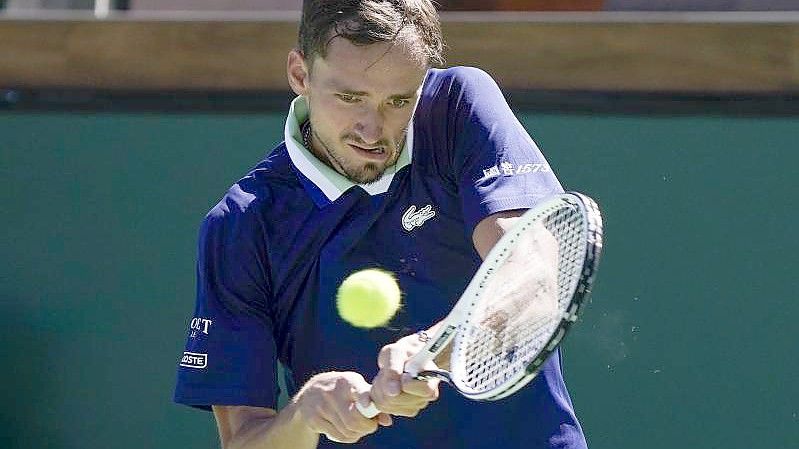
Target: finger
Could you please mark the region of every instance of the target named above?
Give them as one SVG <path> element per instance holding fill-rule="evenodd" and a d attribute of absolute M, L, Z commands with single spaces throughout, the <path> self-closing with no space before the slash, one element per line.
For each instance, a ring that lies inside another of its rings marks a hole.
<path fill-rule="evenodd" d="M 331 399 L 331 405 L 346 431 L 361 436 L 375 432 L 377 429 L 377 422 L 362 415 L 355 405 L 355 401 L 359 401 L 369 402 L 368 384 L 364 380 L 362 385 L 355 385 L 344 382 L 341 382 L 337 385 L 335 394 Z"/>
<path fill-rule="evenodd" d="M 391 345 L 383 348 L 378 357 L 378 367 L 380 368 L 380 372 L 390 374 L 392 378 L 396 377 L 398 379 L 404 371 L 404 367 L 405 363 L 408 358 L 408 354 L 406 350 L 399 346 L 395 345 Z"/>
<path fill-rule="evenodd" d="M 385 403 L 390 401 L 402 393 L 401 374 L 385 369 L 378 372 L 377 376 L 374 378 L 370 394 L 372 399 L 379 408 Z"/>
<path fill-rule="evenodd" d="M 388 426 L 392 426 L 393 424 L 393 420 L 391 416 L 391 415 L 384 413 L 380 413 L 377 417 L 377 418 L 379 425 L 386 427 Z"/>
<path fill-rule="evenodd" d="M 379 406 L 380 409 L 383 413 L 401 416 L 414 416 L 418 410 L 425 408 L 432 400 L 432 399 L 409 395 L 406 393 L 394 398 Z"/>
<path fill-rule="evenodd" d="M 430 402 L 423 402 L 425 401 L 413 404 L 406 404 L 395 408 L 392 413 L 395 416 L 400 416 L 410 418 L 416 417 L 422 410 L 426 408 L 429 403 Z"/>
<path fill-rule="evenodd" d="M 383 382 L 376 378 L 375 382 L 371 391 L 371 397 L 377 408 L 382 412 L 395 415 L 399 412 L 405 412 L 411 408 L 421 408 L 426 406 L 428 402 L 437 399 L 438 395 L 437 389 L 429 385 L 424 381 L 413 381 L 420 385 L 409 385 L 409 389 L 416 394 L 401 393 L 393 396 L 386 394 L 384 389 L 380 387 Z M 407 382 L 412 382 L 409 377 Z"/>
<path fill-rule="evenodd" d="M 361 377 L 360 382 L 353 383 L 350 388 L 350 401 L 354 402 L 358 402 L 363 408 L 367 408 L 373 403 L 371 394 L 374 387 L 368 383 Z"/>
<path fill-rule="evenodd" d="M 349 413 L 345 420 L 345 424 L 352 430 L 363 436 L 376 432 L 378 428 L 378 422 L 376 418 L 365 418 L 353 404 Z"/>
<path fill-rule="evenodd" d="M 315 432 L 323 435 L 332 441 L 344 443 L 349 442 L 354 442 L 351 437 L 346 435 L 342 432 L 332 423 L 319 414 L 309 419 L 307 424 L 310 429 Z"/>
<path fill-rule="evenodd" d="M 376 378 L 370 394 L 371 398 L 375 405 L 380 411 L 391 414 L 393 405 L 397 400 L 400 395 L 392 390 L 390 393 L 386 392 L 386 388 L 383 387 L 387 381 Z"/>
<path fill-rule="evenodd" d="M 410 395 L 422 397 L 431 400 L 437 400 L 439 393 L 439 389 L 438 389 L 440 381 L 436 379 L 418 380 L 407 374 L 402 374 L 401 381 L 402 391 Z"/>
<path fill-rule="evenodd" d="M 378 427 L 378 423 L 376 419 L 365 417 L 358 409 L 353 400 L 349 406 L 346 413 L 341 415 L 342 420 L 348 429 L 361 435 L 364 435 L 374 433 Z M 367 393 L 363 393 L 359 399 L 362 405 L 367 405 L 371 401 Z"/>
<path fill-rule="evenodd" d="M 374 380 L 370 393 L 371 398 L 379 410 L 391 413 L 388 408 L 393 400 L 401 394 L 401 388 L 400 375 L 384 370 L 380 370 Z"/>
<path fill-rule="evenodd" d="M 326 433 L 322 433 L 325 437 L 331 441 L 338 443 L 342 443 L 351 444 L 356 442 L 360 439 L 358 438 L 351 438 L 340 436 L 334 433 L 330 434 Z"/>
<path fill-rule="evenodd" d="M 331 429 L 331 430 L 320 433 L 330 440 L 334 442 L 341 443 L 351 443 L 357 441 L 347 437 L 342 434 L 335 429 Z"/>
<path fill-rule="evenodd" d="M 373 401 L 371 396 L 371 392 L 364 392 L 359 394 L 356 400 L 356 407 L 361 414 L 367 419 L 371 419 L 378 415 L 380 412 L 376 405 Z"/>
<path fill-rule="evenodd" d="M 340 410 L 342 406 L 338 400 L 334 397 L 329 397 L 326 402 L 326 406 L 320 410 L 320 417 L 329 424 L 328 429 L 332 429 L 332 433 L 328 431 L 324 432 L 328 435 L 334 436 L 339 439 L 351 440 L 359 438 L 358 432 L 355 431 L 349 428 Z"/>

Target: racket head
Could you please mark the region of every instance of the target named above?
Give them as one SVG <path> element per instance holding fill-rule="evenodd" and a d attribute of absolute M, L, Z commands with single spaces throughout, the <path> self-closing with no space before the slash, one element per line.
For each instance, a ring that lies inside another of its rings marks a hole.
<path fill-rule="evenodd" d="M 473 400 L 497 400 L 516 392 L 534 378 L 578 317 L 590 293 L 602 247 L 602 219 L 597 205 L 590 197 L 574 192 L 568 192 L 550 198 L 521 216 L 510 230 L 500 239 L 486 258 L 458 304 L 469 304 L 460 311 L 460 322 L 451 343 L 450 373 L 447 380 L 463 395 Z M 539 256 L 534 263 L 520 247 Z M 520 269 L 529 273 L 519 273 Z"/>

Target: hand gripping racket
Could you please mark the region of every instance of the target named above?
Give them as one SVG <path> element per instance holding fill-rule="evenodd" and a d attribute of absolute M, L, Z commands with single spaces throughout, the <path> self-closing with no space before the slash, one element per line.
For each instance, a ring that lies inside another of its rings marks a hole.
<path fill-rule="evenodd" d="M 523 214 L 490 251 L 455 306 L 421 350 L 406 363 L 405 371 L 419 379 L 439 378 L 447 382 L 465 397 L 475 400 L 498 400 L 514 393 L 533 379 L 576 320 L 590 292 L 602 247 L 602 220 L 597 204 L 585 195 L 571 192 L 552 196 Z M 445 351 L 449 351 L 450 370 L 422 370 L 423 366 Z M 373 403 L 365 407 L 357 404 L 361 413 L 370 418 L 378 415 L 379 411 Z"/>

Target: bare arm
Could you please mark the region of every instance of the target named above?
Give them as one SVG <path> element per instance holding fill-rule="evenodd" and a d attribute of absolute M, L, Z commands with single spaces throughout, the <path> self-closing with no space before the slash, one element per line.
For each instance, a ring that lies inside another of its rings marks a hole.
<path fill-rule="evenodd" d="M 472 236 L 475 248 L 482 259 L 485 259 L 489 252 L 497 242 L 507 231 L 511 229 L 517 218 L 521 216 L 527 210 L 512 210 L 493 214 L 485 218 L 476 226 Z"/>
<path fill-rule="evenodd" d="M 320 433 L 332 440 L 345 443 L 354 443 L 364 436 L 375 432 L 379 425 L 391 425 L 391 418 L 383 413 L 372 419 L 364 418 L 355 407 L 356 400 L 368 401 L 369 386 L 360 374 L 352 372 L 327 372 L 312 377 L 286 406 L 278 412 L 269 408 L 242 406 L 213 406 L 222 447 L 226 449 L 312 449 L 317 447 Z"/>
<path fill-rule="evenodd" d="M 313 432 L 303 423 L 295 404 L 290 404 L 279 413 L 272 409 L 259 407 L 237 406 L 212 406 L 216 420 L 222 446 L 226 449 L 251 448 L 284 448 L 311 449 L 316 448 L 319 438 L 319 434 Z"/>

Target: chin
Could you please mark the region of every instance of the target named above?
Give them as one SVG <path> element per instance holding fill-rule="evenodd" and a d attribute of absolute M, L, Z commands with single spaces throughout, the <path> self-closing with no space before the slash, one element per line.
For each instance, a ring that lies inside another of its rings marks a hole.
<path fill-rule="evenodd" d="M 381 163 L 373 162 L 363 162 L 355 167 L 351 166 L 346 169 L 346 175 L 350 180 L 359 184 L 370 184 L 379 180 L 387 169 L 396 164 L 397 160 L 396 155 L 392 155 L 390 159 Z"/>
<path fill-rule="evenodd" d="M 386 167 L 379 168 L 373 164 L 367 164 L 359 169 L 348 173 L 348 178 L 354 182 L 361 184 L 371 184 L 380 179 L 385 171 Z"/>

